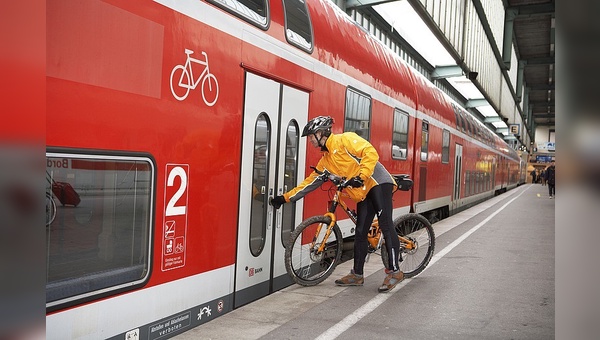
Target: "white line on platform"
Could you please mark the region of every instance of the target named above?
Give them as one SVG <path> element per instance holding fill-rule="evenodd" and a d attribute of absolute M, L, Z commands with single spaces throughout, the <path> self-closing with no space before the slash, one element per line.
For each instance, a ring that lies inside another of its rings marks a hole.
<path fill-rule="evenodd" d="M 317 337 L 316 340 L 327 340 L 336 338 L 363 318 L 375 309 L 403 287 L 411 281 L 411 279 L 406 279 L 396 287 L 396 289 L 388 293 L 378 295 L 365 304 Z M 433 256 L 428 266 L 425 270 L 429 268 L 445 255 L 453 249 L 504 209 L 511 203 L 523 194 L 527 190 L 532 186 L 529 186 L 520 193 L 510 200 L 497 210 L 481 222 L 472 228 Z"/>

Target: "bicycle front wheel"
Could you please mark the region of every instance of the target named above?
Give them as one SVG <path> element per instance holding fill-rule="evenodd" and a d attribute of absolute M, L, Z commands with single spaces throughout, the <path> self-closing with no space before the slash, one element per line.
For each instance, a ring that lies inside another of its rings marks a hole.
<path fill-rule="evenodd" d="M 408 213 L 397 218 L 394 222 L 395 231 L 400 238 L 400 252 L 402 259 L 399 264 L 400 270 L 404 272 L 404 277 L 409 278 L 416 276 L 424 270 L 429 263 L 433 255 L 435 246 L 435 236 L 433 228 L 431 224 L 426 218 L 419 214 L 413 213 Z M 386 268 L 389 268 L 388 263 L 388 255 L 387 248 L 383 245 L 381 251 L 382 260 Z M 403 242 L 403 239 L 409 240 L 410 244 Z"/>
<path fill-rule="evenodd" d="M 325 216 L 314 216 L 303 221 L 291 234 L 289 241 L 285 251 L 285 263 L 287 272 L 296 283 L 305 286 L 313 286 L 323 281 L 330 276 L 341 259 L 343 240 L 341 231 L 337 223 L 333 226 L 332 231 L 329 236 L 325 239 L 327 230 L 331 219 Z M 320 245 L 324 245 L 323 250 L 319 251 Z"/>

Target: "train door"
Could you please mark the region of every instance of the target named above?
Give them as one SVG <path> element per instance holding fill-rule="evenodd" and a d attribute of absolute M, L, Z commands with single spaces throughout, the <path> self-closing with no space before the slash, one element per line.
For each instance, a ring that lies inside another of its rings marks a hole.
<path fill-rule="evenodd" d="M 422 202 L 426 201 L 427 183 L 428 154 L 429 140 L 429 123 L 426 121 L 422 121 L 421 130 L 419 164 L 419 191 L 418 202 Z"/>
<path fill-rule="evenodd" d="M 463 147 L 459 144 L 456 144 L 455 149 L 455 153 L 454 176 L 454 180 L 452 202 L 452 208 L 453 210 L 459 207 L 460 198 L 461 192 L 461 183 L 462 161 L 462 151 Z"/>
<path fill-rule="evenodd" d="M 270 198 L 295 185 L 298 178 L 304 178 L 306 142 L 300 143 L 300 128 L 306 124 L 308 109 L 308 93 L 284 85 L 274 81 L 247 72 L 246 79 L 242 149 L 239 213 L 234 305 L 238 307 L 262 297 L 291 284 L 283 262 L 284 244 L 293 226 L 297 225 L 302 217 L 302 202 L 284 205 L 283 209 L 275 210 L 268 203 Z"/>

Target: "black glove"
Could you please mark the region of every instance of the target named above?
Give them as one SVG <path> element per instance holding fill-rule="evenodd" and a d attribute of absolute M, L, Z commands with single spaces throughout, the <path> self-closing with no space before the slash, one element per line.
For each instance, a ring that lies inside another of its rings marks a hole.
<path fill-rule="evenodd" d="M 275 209 L 279 209 L 286 201 L 284 197 L 284 196 L 281 195 L 273 197 L 270 201 L 270 203 Z"/>
<path fill-rule="evenodd" d="M 361 187 L 364 185 L 364 181 L 359 177 L 361 176 L 356 176 L 347 181 L 348 186 L 350 186 L 356 188 Z"/>

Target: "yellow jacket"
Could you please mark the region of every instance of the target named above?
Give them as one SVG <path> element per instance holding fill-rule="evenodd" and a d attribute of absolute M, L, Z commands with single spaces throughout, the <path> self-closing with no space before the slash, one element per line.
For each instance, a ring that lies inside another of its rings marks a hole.
<path fill-rule="evenodd" d="M 329 172 L 342 177 L 351 178 L 359 175 L 364 180 L 364 186 L 360 188 L 355 188 L 349 187 L 344 190 L 348 196 L 356 202 L 363 201 L 371 188 L 383 183 L 389 183 L 396 184 L 394 179 L 378 160 L 379 158 L 377 151 L 369 142 L 353 132 L 347 132 L 342 134 L 331 134 L 326 141 L 326 146 L 327 150 L 323 152 L 322 156 L 316 167 L 320 171 L 327 169 Z M 318 175 L 314 170 L 303 182 L 283 195 L 288 202 L 296 201 L 300 199 L 310 192 L 319 187 L 323 183 L 318 179 Z"/>

